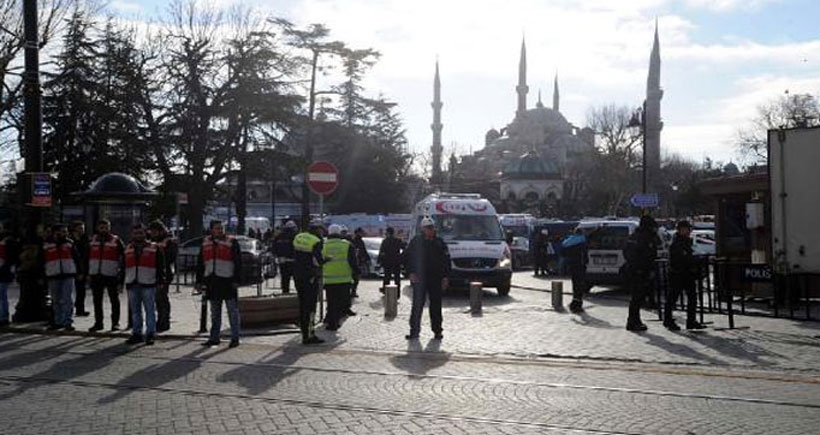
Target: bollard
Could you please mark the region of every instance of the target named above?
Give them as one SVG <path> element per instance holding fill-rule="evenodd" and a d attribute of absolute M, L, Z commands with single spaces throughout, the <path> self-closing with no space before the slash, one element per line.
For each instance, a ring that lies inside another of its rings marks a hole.
<path fill-rule="evenodd" d="M 396 317 L 397 313 L 397 309 L 399 289 L 396 285 L 387 285 L 385 288 L 384 316 L 387 318 L 392 318 Z"/>
<path fill-rule="evenodd" d="M 551 284 L 551 296 L 553 309 L 556 311 L 564 311 L 563 302 L 563 281 L 553 281 Z"/>
<path fill-rule="evenodd" d="M 480 282 L 470 282 L 470 310 L 472 315 L 481 315 L 482 311 L 482 306 L 483 284 Z"/>

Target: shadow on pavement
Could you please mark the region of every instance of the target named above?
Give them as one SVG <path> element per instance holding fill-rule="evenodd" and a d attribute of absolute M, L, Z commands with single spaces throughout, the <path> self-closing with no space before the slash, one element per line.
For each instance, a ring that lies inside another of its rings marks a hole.
<path fill-rule="evenodd" d="M 328 339 L 327 334 L 321 334 L 327 341 L 323 344 L 308 347 L 301 344 L 301 335 L 291 340 L 279 350 L 275 352 L 272 358 L 268 355 L 254 362 L 254 365 L 241 365 L 217 377 L 217 382 L 234 384 L 245 389 L 246 393 L 252 395 L 259 395 L 270 390 L 285 379 L 299 372 L 300 368 L 291 367 L 307 354 L 325 352 L 338 346 L 342 342 L 334 337 Z"/>
<path fill-rule="evenodd" d="M 669 353 L 691 359 L 717 365 L 726 365 L 728 362 L 705 354 L 685 345 L 671 342 L 661 335 L 657 335 L 649 332 L 638 333 L 640 336 L 648 339 L 647 344 L 653 346 L 657 347 Z"/>
<path fill-rule="evenodd" d="M 402 355 L 397 355 L 390 358 L 390 361 L 393 366 L 407 373 L 410 377 L 423 375 L 434 369 L 442 366 L 448 363 L 450 358 L 450 354 L 440 350 L 441 340 L 430 339 L 423 349 L 419 340 L 408 340 L 407 347 L 407 353 Z"/>
<path fill-rule="evenodd" d="M 33 382 L 23 383 L 15 390 L 0 395 L 0 402 L 38 387 L 44 382 L 53 381 L 72 380 L 94 372 L 107 366 L 125 352 L 112 350 L 121 346 L 117 344 L 108 347 L 90 352 L 69 360 L 55 361 L 53 365 L 44 371 L 25 376 Z M 64 355 L 60 350 L 67 350 L 80 344 L 83 340 L 70 340 L 42 350 L 34 351 L 0 360 L 0 367 L 6 369 L 39 363 Z"/>
<path fill-rule="evenodd" d="M 203 358 L 199 356 L 210 349 L 206 347 L 201 347 L 178 358 L 159 364 L 154 364 L 131 374 L 117 382 L 115 392 L 98 400 L 98 404 L 106 404 L 115 402 L 126 397 L 138 388 L 156 388 L 185 377 L 197 369 L 207 360 L 228 350 L 227 346 L 223 344 L 219 351 L 209 354 Z"/>
<path fill-rule="evenodd" d="M 618 329 L 621 327 L 616 326 L 605 320 L 593 316 L 585 311 L 572 317 L 572 321 L 578 325 L 604 329 Z"/>

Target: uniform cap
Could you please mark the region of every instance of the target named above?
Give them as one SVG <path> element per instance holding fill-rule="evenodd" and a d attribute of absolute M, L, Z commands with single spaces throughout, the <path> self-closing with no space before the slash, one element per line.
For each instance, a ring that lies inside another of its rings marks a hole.
<path fill-rule="evenodd" d="M 328 233 L 331 235 L 337 235 L 341 234 L 342 230 L 342 226 L 335 224 L 331 224 L 328 229 Z"/>
<path fill-rule="evenodd" d="M 426 216 L 422 218 L 420 225 L 423 227 L 435 226 L 435 222 L 434 221 L 431 217 L 427 216 Z"/>
<path fill-rule="evenodd" d="M 286 222 L 284 226 L 286 228 L 293 229 L 297 227 L 296 223 L 294 221 L 290 220 Z"/>

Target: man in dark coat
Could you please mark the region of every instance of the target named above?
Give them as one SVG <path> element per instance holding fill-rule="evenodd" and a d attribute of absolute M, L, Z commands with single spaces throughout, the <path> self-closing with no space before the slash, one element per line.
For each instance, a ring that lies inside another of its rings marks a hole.
<path fill-rule="evenodd" d="M 587 290 L 586 285 L 586 271 L 588 260 L 588 246 L 582 231 L 576 228 L 575 235 L 583 237 L 583 241 L 577 244 L 564 248 L 563 253 L 565 259 L 565 263 L 571 277 L 572 285 L 573 299 L 569 306 L 570 312 L 577 313 L 583 312 L 583 295 Z"/>
<path fill-rule="evenodd" d="M 680 330 L 672 315 L 673 308 L 681 293 L 685 291 L 687 303 L 687 314 L 686 329 L 703 329 L 702 325 L 696 321 L 696 290 L 697 268 L 693 254 L 690 223 L 686 220 L 678 222 L 674 239 L 670 247 L 670 287 L 671 291 L 664 307 L 664 326 L 670 330 L 675 331 Z"/>
<path fill-rule="evenodd" d="M 639 226 L 629 238 L 624 253 L 627 263 L 627 278 L 631 292 L 629 307 L 629 312 L 626 329 L 635 332 L 644 331 L 648 328 L 642 322 L 640 316 L 641 305 L 652 288 L 652 282 L 655 272 L 655 261 L 660 240 L 657 234 L 657 224 L 652 217 L 646 215 L 641 218 Z"/>
<path fill-rule="evenodd" d="M 297 234 L 294 240 L 294 278 L 299 301 L 300 315 L 300 327 L 302 334 L 302 344 L 309 345 L 322 343 L 325 341 L 315 335 L 313 322 L 320 288 L 320 282 L 322 275 L 322 266 L 325 262 L 323 255 L 323 242 L 321 238 L 323 234 L 323 225 L 321 221 L 317 220 L 311 222 L 307 230 Z"/>
<path fill-rule="evenodd" d="M 165 225 L 159 220 L 155 220 L 149 224 L 149 230 L 152 241 L 163 251 L 164 261 L 163 282 L 157 284 L 156 291 L 156 310 L 157 312 L 156 325 L 157 332 L 164 332 L 170 330 L 170 321 L 171 307 L 169 295 L 169 289 L 174 277 L 174 272 L 175 264 L 178 253 L 178 244 Z"/>
<path fill-rule="evenodd" d="M 88 265 L 90 245 L 90 240 L 86 232 L 85 222 L 80 221 L 76 221 L 72 223 L 71 236 L 74 241 L 79 257 L 78 268 L 78 272 L 75 278 L 75 299 L 74 304 L 76 317 L 85 317 L 91 314 L 85 309 L 86 293 L 88 278 Z"/>
<path fill-rule="evenodd" d="M 436 235 L 435 223 L 431 217 L 424 217 L 421 221 L 421 234 L 416 235 L 410 242 L 405 252 L 405 265 L 410 276 L 410 280 L 413 287 L 413 297 L 410 321 L 410 332 L 405 338 L 409 340 L 415 340 L 419 338 L 421 317 L 425 302 L 429 298 L 430 304 L 429 311 L 432 329 L 436 340 L 441 340 L 443 336 L 441 303 L 442 305 L 442 292 L 449 287 L 448 275 L 451 267 L 449 253 L 446 243 Z"/>
<path fill-rule="evenodd" d="M 290 282 L 293 276 L 294 266 L 294 250 L 293 241 L 298 229 L 297 225 L 294 221 L 290 220 L 284 226 L 282 232 L 277 235 L 273 242 L 273 251 L 279 265 L 282 293 L 286 294 L 290 292 Z"/>
<path fill-rule="evenodd" d="M 383 270 L 383 285 L 379 292 L 385 293 L 385 287 L 393 280 L 396 286 L 401 289 L 401 274 L 402 250 L 404 247 L 404 242 L 395 236 L 394 228 L 388 227 L 386 230 L 386 236 L 381 243 L 378 257 L 378 261 Z"/>

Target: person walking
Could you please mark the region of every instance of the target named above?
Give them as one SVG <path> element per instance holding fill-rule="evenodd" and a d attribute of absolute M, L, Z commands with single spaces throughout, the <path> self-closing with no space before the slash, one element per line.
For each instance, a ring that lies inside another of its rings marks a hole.
<path fill-rule="evenodd" d="M 302 343 L 306 345 L 318 344 L 325 341 L 315 335 L 313 323 L 320 286 L 319 281 L 322 275 L 322 266 L 325 260 L 322 255 L 323 247 L 322 237 L 323 233 L 323 225 L 321 221 L 315 220 L 310 223 L 307 230 L 296 235 L 294 239 L 294 277 L 299 303 L 300 316 L 299 321 L 302 337 Z"/>
<path fill-rule="evenodd" d="M 686 295 L 687 311 L 686 329 L 704 329 L 703 325 L 696 321 L 696 292 L 697 266 L 693 253 L 691 234 L 691 224 L 685 220 L 677 222 L 675 235 L 670 248 L 670 287 L 671 291 L 666 300 L 664 307 L 664 326 L 668 329 L 674 331 L 680 330 L 672 315 L 675 302 L 684 291 Z"/>
<path fill-rule="evenodd" d="M 10 325 L 10 318 L 8 298 L 8 289 L 10 285 L 14 280 L 14 269 L 19 261 L 19 245 L 17 241 L 7 229 L 4 223 L 0 222 L 0 328 Z"/>
<path fill-rule="evenodd" d="M 156 302 L 157 316 L 157 332 L 164 332 L 170 330 L 170 319 L 171 307 L 169 295 L 169 291 L 174 275 L 174 269 L 178 251 L 178 246 L 175 239 L 172 237 L 167 228 L 160 220 L 155 220 L 149 226 L 150 239 L 162 250 L 165 262 L 164 264 L 163 281 L 157 284 Z"/>
<path fill-rule="evenodd" d="M 119 237 L 110 232 L 111 226 L 110 221 L 102 219 L 98 222 L 97 231 L 90 243 L 88 270 L 93 302 L 95 323 L 88 331 L 95 332 L 104 330 L 103 296 L 107 292 L 111 308 L 111 331 L 119 330 L 120 310 L 121 312 L 120 296 L 124 279 L 125 263 L 125 246 Z"/>
<path fill-rule="evenodd" d="M 545 258 L 547 249 L 546 247 L 549 242 L 548 239 L 549 230 L 545 228 L 535 234 L 532 245 L 533 261 L 534 271 L 533 276 L 537 276 L 546 275 Z"/>
<path fill-rule="evenodd" d="M 570 311 L 574 313 L 579 313 L 583 312 L 583 295 L 587 291 L 586 276 L 586 270 L 588 262 L 588 247 L 586 238 L 580 229 L 577 229 L 570 240 L 575 240 L 575 243 L 569 243 L 564 247 L 563 252 L 567 268 L 571 277 L 573 299 L 569 306 Z"/>
<path fill-rule="evenodd" d="M 326 262 L 322 269 L 323 282 L 327 298 L 327 312 L 325 318 L 326 329 L 332 331 L 338 330 L 341 319 L 349 308 L 350 288 L 358 272 L 358 263 L 354 248 L 350 242 L 341 236 L 341 226 L 333 224 L 328 227 L 328 237 L 323 246 L 322 255 Z"/>
<path fill-rule="evenodd" d="M 154 345 L 156 330 L 156 295 L 157 287 L 165 281 L 165 260 L 163 250 L 153 242 L 147 239 L 146 228 L 141 224 L 137 224 L 132 227 L 131 240 L 125 250 L 125 282 L 132 319 L 132 335 L 127 339 L 126 344 L 138 344 L 144 341 L 146 345 Z M 143 336 L 143 310 L 145 317 L 145 336 Z"/>
<path fill-rule="evenodd" d="M 363 228 L 359 227 L 354 230 L 352 241 L 359 270 L 361 274 L 368 273 L 371 268 L 371 260 L 365 244 L 363 240 L 365 233 Z M 360 279 L 360 274 L 355 274 L 350 296 L 351 299 L 359 297 L 357 292 Z M 349 306 L 347 310 L 347 315 L 354 316 L 357 314 Z"/>
<path fill-rule="evenodd" d="M 290 220 L 285 223 L 283 230 L 275 238 L 273 244 L 273 251 L 279 265 L 280 275 L 280 286 L 283 294 L 290 294 L 290 283 L 294 273 L 294 248 L 293 241 L 298 229 L 297 225 L 294 221 Z"/>
<path fill-rule="evenodd" d="M 380 291 L 384 295 L 385 289 L 392 279 L 400 292 L 401 286 L 401 273 L 402 251 L 404 247 L 404 242 L 395 236 L 395 230 L 391 227 L 387 227 L 386 232 L 386 236 L 381 243 L 378 257 L 378 261 L 383 270 L 383 284 Z"/>
<path fill-rule="evenodd" d="M 410 276 L 410 280 L 413 288 L 413 295 L 410 322 L 410 333 L 404 337 L 409 340 L 419 339 L 421 317 L 427 298 L 430 302 L 429 311 L 431 326 L 436 340 L 441 340 L 443 336 L 441 303 L 442 305 L 442 292 L 449 287 L 448 275 L 451 267 L 449 253 L 446 243 L 436 235 L 435 223 L 432 218 L 425 216 L 420 220 L 421 234 L 416 235 L 410 242 L 405 252 L 405 266 Z"/>
<path fill-rule="evenodd" d="M 651 290 L 655 269 L 655 261 L 660 240 L 657 234 L 657 225 L 652 217 L 645 215 L 641 217 L 639 226 L 629 238 L 623 254 L 626 259 L 627 277 L 631 292 L 626 330 L 636 332 L 645 331 L 648 327 L 641 321 L 640 314 L 641 305 Z"/>
<path fill-rule="evenodd" d="M 79 269 L 77 265 L 80 260 L 79 254 L 75 247 L 73 242 L 68 236 L 68 227 L 64 224 L 55 224 L 52 228 L 52 235 L 43 245 L 40 262 L 43 265 L 51 296 L 53 317 L 49 330 L 65 329 L 67 331 L 73 331 L 73 309 L 72 296 L 75 291 L 74 284 Z"/>
<path fill-rule="evenodd" d="M 196 282 L 198 286 L 205 286 L 211 309 L 211 321 L 210 338 L 202 345 L 209 346 L 217 346 L 220 342 L 222 315 L 222 305 L 224 300 L 226 306 L 231 332 L 231 339 L 229 347 L 233 348 L 239 346 L 240 322 L 238 307 L 238 289 L 240 282 L 242 268 L 240 247 L 236 238 L 225 234 L 222 222 L 214 219 L 210 224 L 211 235 L 203 238 L 198 261 Z"/>
<path fill-rule="evenodd" d="M 71 236 L 79 256 L 78 267 L 78 272 L 75 278 L 75 298 L 74 305 L 76 317 L 85 317 L 91 314 L 85 310 L 86 293 L 88 274 L 89 247 L 90 241 L 86 231 L 85 223 L 81 221 L 74 221 L 71 226 Z"/>

